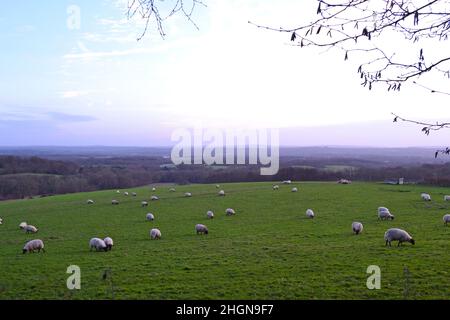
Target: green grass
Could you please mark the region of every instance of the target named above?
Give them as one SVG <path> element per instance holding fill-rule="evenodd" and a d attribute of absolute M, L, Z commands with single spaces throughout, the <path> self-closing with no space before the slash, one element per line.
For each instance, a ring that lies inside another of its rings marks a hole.
<path fill-rule="evenodd" d="M 450 295 L 450 228 L 443 225 L 442 216 L 450 211 L 443 199 L 443 194 L 450 194 L 450 189 L 419 186 L 394 186 L 364 183 L 341 185 L 334 183 L 294 183 L 290 186 L 280 185 L 280 190 L 273 192 L 271 183 L 222 184 L 228 195 L 220 198 L 214 185 L 177 186 L 177 193 L 168 193 L 168 186 L 160 187 L 156 193 L 161 199 L 145 208 L 140 208 L 140 201 L 149 199 L 152 193 L 148 187 L 127 190 L 138 192 L 137 198 L 118 195 L 113 191 L 93 192 L 0 203 L 0 215 L 5 221 L 0 227 L 0 299 L 112 299 L 143 299 L 448 299 Z M 415 237 L 416 245 L 384 247 L 383 234 L 389 227 L 402 227 Z M 109 253 L 90 252 L 88 246 L 89 238 L 111 236 L 115 241 L 115 248 Z M 77 291 L 66 289 L 67 267 L 73 264 L 81 267 L 82 289 Z M 368 290 L 366 269 L 369 265 L 378 265 L 381 269 L 381 290 Z M 25 242 L 34 238 L 43 239 L 48 253 L 22 255 L 21 250 Z M 378 206 L 388 206 L 396 217 L 395 221 L 377 221 L 376 210 Z M 26 235 L 17 227 L 23 220 L 40 228 L 38 235 Z M 351 234 L 351 223 L 356 220 L 363 222 L 365 229 L 359 237 Z M 211 231 L 208 236 L 196 236 L 194 226 L 198 223 L 205 223 Z M 161 228 L 163 238 L 159 241 L 150 241 L 149 230 L 153 227 Z M 420 192 L 429 192 L 434 201 L 428 204 L 420 200 Z M 305 218 L 305 211 L 308 207 L 314 209 L 317 218 L 310 220 Z M 146 212 L 153 212 L 157 218 L 153 223 L 145 221 Z M 226 217 L 224 211 L 230 206 L 236 210 L 236 216 Z M 213 220 L 206 220 L 207 209 L 216 212 Z M 409 269 L 409 283 L 405 285 L 404 267 Z M 108 268 L 112 277 L 103 281 L 102 276 Z M 118 207 L 109 203 L 114 197 L 121 201 Z M 193 198 L 183 198 L 185 191 L 193 192 Z M 289 192 L 293 185 L 299 186 L 299 193 Z M 86 199 L 96 200 L 95 205 L 86 205 Z"/>

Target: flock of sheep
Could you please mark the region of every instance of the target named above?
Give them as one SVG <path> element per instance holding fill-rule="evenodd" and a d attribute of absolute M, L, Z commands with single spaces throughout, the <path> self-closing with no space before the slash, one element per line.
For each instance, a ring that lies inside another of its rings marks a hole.
<path fill-rule="evenodd" d="M 391 241 L 398 241 L 398 247 L 404 242 L 408 242 L 414 245 L 415 241 L 409 233 L 404 230 L 397 228 L 391 228 L 386 231 L 384 236 L 385 244 L 391 246 Z M 111 251 L 115 243 L 110 236 L 103 239 L 95 237 L 90 240 L 89 245 L 90 251 Z M 43 240 L 36 239 L 27 242 L 23 248 L 23 253 L 45 252 Z M 378 207 L 378 220 L 394 220 L 395 216 L 385 207 Z M 23 221 L 19 226 L 24 232 L 33 234 L 38 232 L 38 228 Z M 364 228 L 362 223 L 354 221 L 351 225 L 353 233 L 357 235 L 361 234 Z M 207 226 L 203 224 L 196 224 L 195 229 L 197 235 L 207 235 L 209 232 Z M 160 229 L 154 228 L 150 230 L 150 238 L 153 240 L 160 240 L 162 235 Z M 315 217 L 315 212 L 311 209 L 306 209 L 306 217 L 311 219 Z M 235 209 L 229 208 L 224 211 L 227 216 L 232 216 L 236 214 Z M 421 197 L 424 201 L 431 201 L 431 195 L 422 192 Z M 450 213 L 443 216 L 444 224 L 447 226 L 450 222 Z M 149 221 L 155 221 L 155 216 L 151 213 L 147 213 L 146 218 Z M 215 214 L 211 211 L 207 211 L 206 216 L 209 219 L 213 219 Z M 142 200 L 141 207 L 148 207 L 148 202 Z M 225 196 L 225 190 L 220 190 L 217 196 Z M 85 202 L 89 205 L 95 204 L 94 200 L 90 199 Z M 114 199 L 111 202 L 112 205 L 119 205 L 119 201 Z M 444 195 L 444 201 L 450 201 L 450 195 Z M 156 196 L 152 196 L 150 201 L 157 201 L 160 199 Z M 187 192 L 183 195 L 186 197 L 192 197 L 192 193 Z M 285 180 L 282 184 L 291 184 L 292 180 Z M 273 190 L 279 190 L 279 185 L 273 185 Z M 290 190 L 293 192 L 298 192 L 298 188 L 295 187 Z M 170 188 L 168 192 L 176 192 L 175 188 Z M 123 192 L 124 196 L 130 196 L 129 192 Z M 137 195 L 134 191 L 131 195 L 135 198 Z M 0 225 L 3 225 L 3 220 L 0 216 Z M 151 191 L 157 191 L 154 186 Z M 120 189 L 115 192 L 120 195 Z M 217 184 L 216 189 L 221 187 Z"/>

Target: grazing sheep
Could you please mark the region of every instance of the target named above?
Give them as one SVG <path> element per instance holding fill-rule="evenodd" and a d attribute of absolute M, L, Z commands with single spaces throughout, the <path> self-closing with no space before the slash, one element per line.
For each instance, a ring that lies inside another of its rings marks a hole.
<path fill-rule="evenodd" d="M 290 184 L 293 182 L 290 180 L 286 180 L 281 183 L 285 184 Z"/>
<path fill-rule="evenodd" d="M 0 225 L 2 225 L 3 221 L 3 220 L 0 216 Z"/>
<path fill-rule="evenodd" d="M 192 197 L 192 194 L 190 192 L 186 192 L 185 195 L 185 197 Z"/>
<path fill-rule="evenodd" d="M 431 197 L 430 195 L 426 193 L 422 193 L 421 196 L 421 198 L 425 201 L 431 201 Z"/>
<path fill-rule="evenodd" d="M 315 217 L 315 215 L 312 209 L 307 209 L 306 211 L 306 215 L 308 218 L 312 218 L 311 219 Z"/>
<path fill-rule="evenodd" d="M 220 188 L 220 185 L 218 184 L 217 183 L 215 187 L 218 189 Z"/>
<path fill-rule="evenodd" d="M 225 191 L 224 190 L 220 190 L 218 194 L 220 196 L 225 196 Z"/>
<path fill-rule="evenodd" d="M 150 234 L 151 239 L 154 240 L 160 240 L 161 238 L 161 232 L 160 230 L 155 228 L 156 229 L 151 229 Z"/>
<path fill-rule="evenodd" d="M 133 192 L 132 195 L 134 197 L 138 196 L 137 195 L 137 193 Z"/>
<path fill-rule="evenodd" d="M 340 179 L 338 182 L 338 184 L 351 184 L 351 181 L 346 179 Z"/>
<path fill-rule="evenodd" d="M 445 195 L 444 197 L 444 201 L 450 201 L 450 195 Z"/>
<path fill-rule="evenodd" d="M 107 250 L 111 251 L 113 246 L 114 246 L 114 243 L 112 238 L 108 237 L 107 237 L 103 240 L 106 245 L 107 249 Z"/>
<path fill-rule="evenodd" d="M 120 190 L 117 190 L 116 193 L 119 194 L 120 194 Z"/>
<path fill-rule="evenodd" d="M 148 207 L 148 202 L 144 201 L 141 202 L 141 207 Z"/>
<path fill-rule="evenodd" d="M 378 213 L 383 212 L 383 211 L 390 212 L 388 208 L 384 207 L 379 207 L 378 209 Z"/>
<path fill-rule="evenodd" d="M 159 199 L 160 198 L 156 196 L 152 196 L 151 199 L 151 201 L 158 201 Z"/>
<path fill-rule="evenodd" d="M 384 207 L 379 207 L 378 210 L 378 220 L 394 220 L 395 216 L 391 214 L 388 208 Z"/>
<path fill-rule="evenodd" d="M 24 231 L 27 233 L 37 233 L 38 231 L 38 229 L 34 226 L 30 225 L 26 225 L 28 226 L 25 226 Z"/>
<path fill-rule="evenodd" d="M 291 192 L 298 192 L 298 190 L 295 186 L 294 188 L 292 188 Z"/>
<path fill-rule="evenodd" d="M 171 188 L 170 187 L 169 192 L 176 192 L 176 189 L 175 188 Z"/>
<path fill-rule="evenodd" d="M 106 244 L 103 239 L 97 238 L 92 238 L 89 243 L 90 249 L 91 252 L 93 248 L 94 249 L 97 251 L 105 251 L 105 253 L 108 249 Z"/>
<path fill-rule="evenodd" d="M 227 210 L 225 211 L 227 216 L 230 216 L 235 215 L 235 210 L 231 208 L 227 208 L 229 209 L 225 209 Z"/>
<path fill-rule="evenodd" d="M 214 213 L 211 211 L 207 211 L 207 218 L 209 219 L 213 219 L 214 217 Z"/>
<path fill-rule="evenodd" d="M 409 242 L 414 245 L 415 244 L 415 240 L 405 231 L 401 229 L 396 228 L 392 228 L 387 230 L 384 236 L 384 238 L 386 242 L 386 247 L 389 243 L 389 246 L 391 246 L 391 242 L 394 241 L 398 241 L 398 246 L 399 246 L 404 242 Z"/>
<path fill-rule="evenodd" d="M 19 228 L 21 229 L 25 229 L 27 225 L 27 222 L 23 222 L 19 224 Z"/>
<path fill-rule="evenodd" d="M 205 225 L 201 224 L 197 224 L 195 227 L 195 228 L 197 235 L 202 234 L 207 235 L 208 233 L 208 229 Z"/>
<path fill-rule="evenodd" d="M 450 214 L 447 214 L 443 216 L 443 220 L 445 225 L 446 225 L 447 227 L 448 223 L 450 223 Z"/>
<path fill-rule="evenodd" d="M 94 201 L 90 199 L 88 200 L 87 201 L 88 206 L 89 205 L 94 204 Z"/>
<path fill-rule="evenodd" d="M 112 200 L 111 203 L 113 205 L 119 205 L 119 201 L 115 200 Z"/>
<path fill-rule="evenodd" d="M 360 234 L 363 230 L 363 224 L 359 222 L 353 222 L 352 225 L 352 230 L 356 235 Z"/>
<path fill-rule="evenodd" d="M 129 196 L 129 193 L 128 192 L 124 192 L 125 197 L 126 196 Z"/>
<path fill-rule="evenodd" d="M 35 239 L 35 240 L 28 241 L 23 248 L 23 254 L 28 253 L 34 253 L 35 251 L 39 251 L 37 252 L 40 253 L 41 249 L 43 253 L 45 253 L 44 245 L 43 241 L 39 239 Z"/>
<path fill-rule="evenodd" d="M 279 190 L 279 186 L 278 185 L 274 185 L 273 188 L 273 190 Z"/>
<path fill-rule="evenodd" d="M 153 192 L 157 190 L 156 189 L 154 186 L 152 189 Z"/>
<path fill-rule="evenodd" d="M 148 221 L 154 221 L 155 218 L 153 214 L 151 213 L 147 213 L 146 218 Z"/>

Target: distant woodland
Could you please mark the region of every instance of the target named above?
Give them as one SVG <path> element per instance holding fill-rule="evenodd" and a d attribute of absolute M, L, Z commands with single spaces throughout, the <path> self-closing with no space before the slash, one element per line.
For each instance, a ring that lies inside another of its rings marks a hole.
<path fill-rule="evenodd" d="M 161 183 L 187 184 L 192 183 L 215 183 L 257 181 L 278 181 L 290 179 L 296 181 L 336 181 L 341 178 L 357 181 L 382 181 L 404 177 L 406 182 L 450 186 L 450 163 L 442 164 L 433 164 L 390 166 L 375 166 L 369 162 L 334 159 L 304 161 L 293 157 L 281 159 L 281 168 L 276 176 L 260 176 L 259 166 L 217 166 L 187 165 L 173 166 L 167 158 L 157 156 L 153 157 L 138 156 L 122 157 L 74 158 L 74 160 L 53 160 L 36 157 L 0 156 L 0 199 L 19 199 L 38 196 L 43 196 L 108 189 L 125 188 Z"/>

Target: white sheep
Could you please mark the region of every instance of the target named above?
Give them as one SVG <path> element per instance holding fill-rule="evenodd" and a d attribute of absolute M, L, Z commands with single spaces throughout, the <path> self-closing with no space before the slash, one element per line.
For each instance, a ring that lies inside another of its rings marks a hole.
<path fill-rule="evenodd" d="M 274 185 L 273 188 L 273 190 L 279 190 L 279 186 L 278 185 Z"/>
<path fill-rule="evenodd" d="M 422 200 L 427 201 L 431 201 L 431 197 L 430 195 L 426 193 L 422 193 L 421 196 Z"/>
<path fill-rule="evenodd" d="M 141 202 L 141 207 L 148 207 L 148 202 L 144 201 Z"/>
<path fill-rule="evenodd" d="M 444 197 L 444 201 L 450 201 L 450 195 L 445 195 Z"/>
<path fill-rule="evenodd" d="M 213 211 L 207 211 L 207 218 L 209 219 L 213 219 L 214 218 L 214 214 Z"/>
<path fill-rule="evenodd" d="M 307 209 L 306 211 L 306 215 L 308 218 L 312 218 L 311 219 L 315 217 L 315 215 L 312 209 Z"/>
<path fill-rule="evenodd" d="M 157 190 L 156 189 L 154 186 L 152 189 L 153 192 Z"/>
<path fill-rule="evenodd" d="M 352 230 L 356 235 L 360 234 L 363 230 L 363 224 L 359 222 L 353 222 L 352 225 Z"/>
<path fill-rule="evenodd" d="M 152 196 L 151 199 L 151 201 L 158 201 L 159 199 L 159 197 L 157 196 Z"/>
<path fill-rule="evenodd" d="M 43 241 L 39 239 L 35 239 L 28 242 L 27 242 L 23 248 L 23 254 L 27 253 L 33 253 L 37 250 L 40 254 L 41 249 L 44 254 L 45 252 L 44 245 Z"/>
<path fill-rule="evenodd" d="M 37 233 L 38 231 L 38 229 L 34 226 L 30 225 L 26 225 L 28 226 L 25 226 L 24 231 L 27 233 Z"/>
<path fill-rule="evenodd" d="M 398 246 L 399 246 L 404 242 L 409 242 L 414 245 L 415 244 L 415 240 L 404 230 L 397 228 L 392 228 L 387 230 L 384 236 L 384 240 L 386 241 L 386 247 L 389 243 L 389 246 L 391 246 L 391 242 L 394 241 L 398 241 Z"/>
<path fill-rule="evenodd" d="M 294 187 L 295 188 L 292 188 L 291 192 L 298 192 L 298 188 Z"/>
<path fill-rule="evenodd" d="M 185 195 L 185 197 L 192 197 L 192 193 L 188 192 L 186 192 Z"/>
<path fill-rule="evenodd" d="M 87 199 L 87 204 L 90 205 L 94 204 L 94 201 L 90 199 L 88 201 Z"/>
<path fill-rule="evenodd" d="M 93 248 L 94 249 L 97 251 L 105 251 L 105 253 L 108 249 L 106 244 L 103 239 L 97 238 L 92 238 L 89 243 L 90 249 L 91 252 Z"/>
<path fill-rule="evenodd" d="M 217 189 L 221 188 L 220 187 L 219 183 L 218 185 L 217 183 L 215 187 L 217 188 L 215 189 Z"/>
<path fill-rule="evenodd" d="M 395 216 L 390 213 L 389 209 L 388 209 L 385 207 L 379 207 L 378 210 L 378 220 L 394 220 Z"/>
<path fill-rule="evenodd" d="M 378 213 L 383 212 L 383 211 L 390 212 L 388 208 L 384 207 L 380 207 L 376 210 L 378 210 Z"/>
<path fill-rule="evenodd" d="M 2 225 L 3 224 L 3 220 L 0 216 L 0 225 Z"/>
<path fill-rule="evenodd" d="M 147 221 L 154 221 L 155 218 L 153 214 L 151 213 L 147 213 L 146 217 Z"/>
<path fill-rule="evenodd" d="M 449 225 L 447 224 L 450 223 L 450 214 L 447 214 L 443 216 L 443 220 L 445 225 Z"/>
<path fill-rule="evenodd" d="M 161 238 L 161 231 L 159 229 L 153 228 L 155 229 L 151 229 L 150 234 L 151 239 L 154 240 L 160 240 Z"/>
<path fill-rule="evenodd" d="M 202 234 L 207 235 L 208 233 L 208 229 L 205 225 L 201 224 L 197 224 L 195 227 L 195 228 L 197 235 Z"/>
<path fill-rule="evenodd" d="M 136 197 L 137 195 L 136 191 L 135 193 L 134 191 L 132 194 L 133 197 Z"/>
<path fill-rule="evenodd" d="M 112 200 L 111 203 L 113 205 L 119 205 L 119 201 L 115 200 Z"/>
<path fill-rule="evenodd" d="M 169 192 L 176 192 L 176 189 L 175 188 L 171 188 L 170 187 Z"/>
<path fill-rule="evenodd" d="M 23 230 L 24 229 L 26 228 L 27 224 L 27 222 L 23 222 L 19 224 L 19 228 Z"/>
<path fill-rule="evenodd" d="M 120 190 L 117 190 L 116 193 L 119 194 L 121 193 Z"/>
<path fill-rule="evenodd" d="M 107 248 L 107 250 L 111 251 L 113 246 L 114 246 L 114 242 L 112 238 L 108 237 L 107 237 L 103 240 Z"/>
<path fill-rule="evenodd" d="M 290 184 L 293 182 L 290 180 L 286 180 L 281 183 L 285 184 Z"/>
<path fill-rule="evenodd" d="M 125 197 L 126 196 L 129 196 L 129 193 L 128 192 L 124 192 Z"/>
<path fill-rule="evenodd" d="M 227 208 L 225 212 L 227 216 L 235 215 L 235 210 L 231 208 Z"/>
<path fill-rule="evenodd" d="M 220 190 L 218 194 L 220 196 L 225 196 L 225 191 L 224 190 Z"/>

